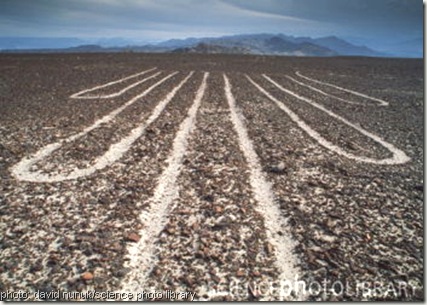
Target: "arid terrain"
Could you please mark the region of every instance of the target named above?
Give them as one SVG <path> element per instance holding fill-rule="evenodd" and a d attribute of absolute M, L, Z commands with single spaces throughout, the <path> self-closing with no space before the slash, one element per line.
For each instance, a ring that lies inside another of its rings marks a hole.
<path fill-rule="evenodd" d="M 307 58 L 266 56 L 120 53 L 116 54 L 2 54 L 0 61 L 0 291 L 106 291 L 151 292 L 158 291 L 195 292 L 194 300 L 423 300 L 424 115 L 423 60 L 364 58 Z M 171 299 L 165 293 L 158 298 Z"/>

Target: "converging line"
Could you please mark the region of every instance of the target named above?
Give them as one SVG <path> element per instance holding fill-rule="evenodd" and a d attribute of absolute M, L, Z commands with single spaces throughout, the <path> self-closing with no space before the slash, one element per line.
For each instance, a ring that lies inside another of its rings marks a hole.
<path fill-rule="evenodd" d="M 286 230 L 287 224 L 275 202 L 275 198 L 271 185 L 264 176 L 260 162 L 249 136 L 238 108 L 237 108 L 229 80 L 224 73 L 225 91 L 230 110 L 230 117 L 238 137 L 240 148 L 246 159 L 250 172 L 249 180 L 254 197 L 258 204 L 255 208 L 263 217 L 267 235 L 268 241 L 273 246 L 276 259 L 275 264 L 280 273 L 279 281 L 293 280 L 300 272 L 297 267 L 297 259 L 292 252 L 294 247 L 295 243 L 288 235 L 278 233 Z M 302 291 L 296 291 L 297 299 L 302 300 Z M 285 295 L 280 298 L 290 297 L 290 295 Z"/>
<path fill-rule="evenodd" d="M 40 149 L 30 157 L 25 157 L 19 162 L 11 168 L 12 175 L 19 180 L 34 182 L 56 182 L 74 179 L 89 175 L 111 164 L 120 158 L 130 146 L 142 133 L 148 125 L 158 117 L 165 106 L 173 97 L 177 91 L 190 76 L 189 76 L 174 89 L 154 110 L 151 116 L 146 123 L 132 130 L 129 136 L 123 139 L 119 142 L 110 146 L 109 150 L 103 155 L 97 158 L 92 166 L 81 169 L 76 169 L 67 175 L 57 174 L 46 174 L 40 171 L 31 171 L 31 167 L 35 164 L 46 158 L 61 147 L 65 143 L 70 143 L 82 137 L 91 131 L 110 121 L 127 107 L 146 95 L 164 82 L 179 72 L 174 72 L 165 77 L 147 89 L 142 93 L 136 96 L 123 105 L 97 121 L 79 133 L 55 143 L 49 144 Z"/>
<path fill-rule="evenodd" d="M 296 83 L 300 85 L 308 88 L 323 95 L 333 98 L 346 103 L 358 105 L 362 105 L 362 103 L 355 102 L 346 100 L 341 98 L 327 93 L 317 88 L 311 86 L 305 83 L 299 81 L 287 75 L 285 77 Z"/>
<path fill-rule="evenodd" d="M 280 101 L 273 96 L 247 75 L 246 76 L 249 81 L 261 92 L 278 106 L 282 110 L 287 113 L 290 118 L 304 131 L 321 145 L 326 148 L 338 154 L 350 159 L 362 162 L 385 165 L 389 165 L 400 164 L 408 162 L 410 159 L 405 153 L 386 141 L 375 135 L 352 123 L 322 106 L 307 98 L 301 96 L 283 87 L 269 77 L 263 74 L 263 77 L 282 91 L 292 96 L 313 106 L 358 131 L 381 145 L 390 151 L 393 155 L 393 157 L 384 159 L 377 159 L 354 155 L 345 151 L 340 147 L 323 138 L 318 132 L 314 130 L 297 115 Z"/>
<path fill-rule="evenodd" d="M 122 284 L 122 290 L 126 292 L 131 292 L 142 291 L 148 276 L 154 266 L 155 258 L 155 244 L 159 235 L 166 225 L 172 202 L 179 196 L 179 188 L 177 184 L 177 179 L 181 171 L 182 163 L 187 150 L 187 145 L 188 139 L 194 127 L 197 113 L 202 101 L 203 96 L 207 86 L 207 80 L 209 73 L 205 72 L 202 82 L 196 94 L 193 104 L 189 110 L 186 119 L 180 124 L 179 129 L 173 143 L 172 151 L 166 161 L 167 166 L 159 178 L 153 197 L 149 200 L 150 204 L 149 210 L 143 212 L 140 216 L 140 220 L 145 226 L 140 232 L 141 237 L 139 241 L 128 248 L 129 258 L 127 265 L 131 270 L 127 275 Z"/>
<path fill-rule="evenodd" d="M 297 70 L 296 75 L 307 80 L 309 80 L 319 84 L 322 84 L 336 89 L 350 93 L 379 103 L 381 107 L 382 106 L 388 106 L 389 104 L 388 102 L 374 97 L 369 96 L 365 94 L 338 86 L 330 83 L 320 81 L 303 75 L 298 71 Z"/>
<path fill-rule="evenodd" d="M 144 79 L 140 81 L 136 82 L 125 88 L 117 92 L 111 94 L 105 95 L 91 95 L 81 96 L 84 94 L 93 91 L 111 86 L 115 84 L 123 82 L 129 79 L 137 77 L 145 74 L 157 69 L 158 68 L 151 68 L 153 69 L 146 70 L 136 74 L 125 77 L 121 79 L 110 82 L 102 85 L 96 86 L 95 87 L 78 92 L 70 96 L 70 98 L 79 99 L 104 99 L 109 98 L 116 97 L 121 95 L 130 89 L 146 81 L 152 77 Z M 156 76 L 160 74 L 159 72 Z"/>

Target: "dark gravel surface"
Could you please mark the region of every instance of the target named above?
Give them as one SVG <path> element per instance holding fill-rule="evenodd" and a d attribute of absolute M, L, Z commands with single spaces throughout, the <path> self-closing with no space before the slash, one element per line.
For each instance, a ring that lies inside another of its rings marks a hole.
<path fill-rule="evenodd" d="M 288 225 L 284 230 L 295 242 L 294 254 L 298 262 L 299 275 L 313 291 L 305 296 L 310 300 L 424 300 L 423 243 L 424 162 L 423 64 L 421 60 L 351 58 L 295 58 L 258 56 L 110 54 L 0 55 L 0 287 L 0 291 L 51 291 L 119 290 L 127 274 L 128 247 L 137 241 L 146 224 L 138 216 L 150 208 L 149 203 L 169 155 L 180 124 L 186 118 L 206 70 L 210 72 L 205 93 L 188 141 L 187 151 L 178 177 L 179 197 L 170 205 L 165 228 L 154 241 L 156 258 L 144 289 L 158 290 L 195 291 L 199 300 L 276 300 L 278 295 L 258 292 L 251 283 L 277 284 L 278 271 L 274 264 L 276 256 L 266 234 L 266 224 L 257 207 L 249 181 L 249 166 L 240 148 L 237 135 L 230 120 L 230 112 L 224 92 L 223 72 L 229 77 L 236 102 L 266 178 L 272 185 L 275 201 Z M 77 140 L 64 145 L 34 167 L 46 172 L 66 172 L 76 167 L 90 166 L 93 160 L 147 119 L 157 104 L 191 71 L 195 71 L 158 117 L 119 160 L 91 175 L 61 182 L 43 183 L 20 181 L 11 174 L 11 167 L 45 146 L 78 133 L 175 70 L 180 72 L 117 115 L 114 119 Z M 309 105 L 277 89 L 261 75 L 265 73 L 285 88 L 310 99 L 404 151 L 412 160 L 401 165 L 376 165 L 350 160 L 326 149 L 302 130 L 281 110 L 246 79 L 246 73 L 326 139 L 353 154 L 381 159 L 391 155 L 387 149 L 351 128 Z M 103 99 L 71 99 L 74 93 L 155 67 L 153 71 L 113 86 L 96 90 L 97 94 L 110 94 L 158 72 L 159 76 L 138 85 L 118 97 Z M 307 76 L 389 101 L 388 107 L 376 105 L 371 101 L 297 77 L 296 70 Z M 333 95 L 359 103 L 355 105 L 338 101 L 290 81 L 286 75 Z M 328 290 L 317 291 L 313 284 L 326 282 Z M 338 293 L 340 287 L 337 282 L 347 286 L 344 293 Z M 355 292 L 357 284 L 366 285 Z"/>
<path fill-rule="evenodd" d="M 359 282 L 383 282 L 405 280 L 410 279 L 422 287 L 423 277 L 423 230 L 422 219 L 423 203 L 422 150 L 408 151 L 414 159 L 411 164 L 388 167 L 359 164 L 338 157 L 323 149 L 299 130 L 294 125 L 272 102 L 262 97 L 252 98 L 257 92 L 245 81 L 241 81 L 241 86 L 235 95 L 242 103 L 243 113 L 252 124 L 248 124 L 250 134 L 256 144 L 258 154 L 267 170 L 270 165 L 285 162 L 285 168 L 281 174 L 271 173 L 270 178 L 275 183 L 275 193 L 279 194 L 281 207 L 285 216 L 290 216 L 290 223 L 295 237 L 300 241 L 299 248 L 305 270 L 312 270 L 307 275 L 314 281 L 322 282 L 325 278 L 333 282 L 339 280 L 353 287 Z M 398 143 L 406 140 L 397 128 L 389 128 L 390 132 L 389 138 Z M 400 121 L 404 124 L 410 124 L 400 116 Z M 324 299 L 321 295 L 315 299 Z M 346 299 L 360 299 L 349 297 Z"/>
<path fill-rule="evenodd" d="M 149 282 L 160 291 L 168 289 L 197 291 L 200 300 L 228 300 L 269 299 L 249 294 L 247 290 L 233 296 L 221 295 L 232 287 L 246 288 L 249 283 L 273 281 L 278 274 L 273 265 L 272 255 L 266 251 L 269 246 L 265 235 L 262 218 L 253 208 L 255 204 L 247 177 L 247 169 L 243 155 L 240 151 L 232 125 L 229 119 L 229 112 L 224 93 L 217 89 L 223 86 L 222 74 L 212 73 L 209 79 L 209 86 L 206 93 L 192 139 L 189 144 L 187 156 L 178 182 L 182 187 L 179 200 L 175 201 L 169 222 L 159 239 L 159 262 Z"/>
<path fill-rule="evenodd" d="M 117 142 L 126 135 L 134 128 L 146 120 L 157 103 L 164 97 L 164 93 L 169 91 L 179 82 L 184 78 L 184 73 L 169 79 L 162 84 L 162 90 L 153 91 L 133 104 L 126 108 L 114 118 L 111 122 L 103 124 L 102 128 L 95 129 L 75 141 L 65 143 L 62 147 L 40 163 L 41 170 L 55 171 L 56 169 L 51 167 L 56 164 L 62 167 L 74 168 L 72 167 L 82 168 L 91 163 L 96 157 L 101 155 L 107 151 L 110 145 Z M 114 100 L 126 102 L 136 95 L 140 93 L 141 89 L 137 86 Z M 145 89 L 155 84 L 158 80 L 151 80 L 144 84 L 143 88 Z M 168 70 L 159 77 L 164 77 L 170 74 Z M 50 165 L 48 169 L 46 165 Z"/>

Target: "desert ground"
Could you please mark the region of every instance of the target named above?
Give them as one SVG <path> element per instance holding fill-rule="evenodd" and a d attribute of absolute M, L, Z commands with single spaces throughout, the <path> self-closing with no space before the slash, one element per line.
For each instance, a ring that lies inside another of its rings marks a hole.
<path fill-rule="evenodd" d="M 424 300 L 423 238 L 424 166 L 424 81 L 422 60 L 365 58 L 310 58 L 224 55 L 148 54 L 0 54 L 0 292 L 26 291 L 28 300 L 37 299 L 33 292 L 82 292 L 71 299 L 123 299 L 123 295 L 94 295 L 89 292 L 161 292 L 155 299 L 173 299 L 166 291 L 196 293 L 183 295 L 186 300 Z M 44 298 L 67 299 L 63 295 Z M 147 293 L 141 299 L 152 299 Z"/>

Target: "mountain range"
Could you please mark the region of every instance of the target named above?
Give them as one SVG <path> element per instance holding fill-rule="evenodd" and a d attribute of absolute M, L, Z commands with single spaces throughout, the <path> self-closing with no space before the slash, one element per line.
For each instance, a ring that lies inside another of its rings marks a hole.
<path fill-rule="evenodd" d="M 155 44 L 135 44 L 131 41 L 119 38 L 101 39 L 88 44 L 86 40 L 75 38 L 40 38 L 30 37 L 26 38 L 0 37 L 0 49 L 4 52 L 122 52 L 126 51 L 137 52 L 155 52 L 192 53 L 220 53 L 243 54 L 299 56 L 360 56 L 383 57 L 391 57 L 401 55 L 387 52 L 380 52 L 364 46 L 355 45 L 341 38 L 334 36 L 330 36 L 318 38 L 289 36 L 282 34 L 248 34 L 246 35 L 239 35 L 216 37 L 177 39 L 173 39 Z M 416 48 L 412 47 L 412 54 Z"/>
<path fill-rule="evenodd" d="M 356 46 L 346 41 L 335 36 L 331 36 L 319 38 L 301 37 L 295 37 L 282 34 L 255 34 L 253 35 L 241 35 L 227 36 L 216 38 L 201 38 L 199 39 L 191 38 L 183 40 L 171 40 L 158 44 L 159 47 L 172 48 L 179 47 L 173 51 L 188 52 L 203 52 L 206 48 L 201 47 L 207 45 L 211 46 L 210 50 L 216 50 L 221 49 L 221 53 L 236 53 L 236 48 L 241 49 L 241 53 L 252 54 L 279 55 L 306 56 L 386 56 L 387 54 L 375 51 L 366 47 Z M 216 48 L 211 47 L 216 45 Z"/>

